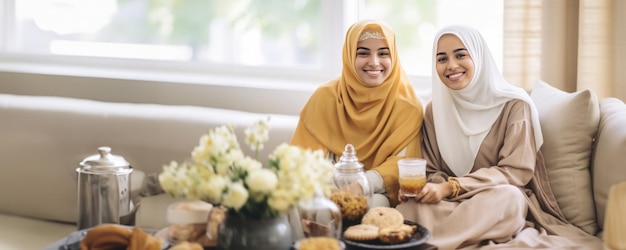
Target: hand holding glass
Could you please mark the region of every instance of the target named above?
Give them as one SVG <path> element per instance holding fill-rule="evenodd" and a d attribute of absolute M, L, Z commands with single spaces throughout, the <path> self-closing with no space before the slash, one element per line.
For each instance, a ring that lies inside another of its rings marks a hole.
<path fill-rule="evenodd" d="M 425 173 L 426 165 L 426 160 L 419 158 L 405 158 L 398 161 L 399 178 L 400 190 L 403 195 L 407 197 L 415 197 L 421 190 L 425 186 L 426 182 L 426 177 Z"/>

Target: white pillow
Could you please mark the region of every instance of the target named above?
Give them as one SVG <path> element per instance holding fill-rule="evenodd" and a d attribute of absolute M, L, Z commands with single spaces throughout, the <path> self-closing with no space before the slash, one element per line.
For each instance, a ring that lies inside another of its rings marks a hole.
<path fill-rule="evenodd" d="M 538 81 L 530 94 L 538 110 L 544 141 L 541 151 L 543 154 L 552 189 L 559 205 L 566 219 L 590 234 L 595 235 L 598 229 L 592 193 L 591 177 L 589 168 L 593 142 L 598 127 L 600 114 L 597 98 L 592 90 L 583 90 L 572 93 L 568 93 L 555 88 L 542 81 Z"/>

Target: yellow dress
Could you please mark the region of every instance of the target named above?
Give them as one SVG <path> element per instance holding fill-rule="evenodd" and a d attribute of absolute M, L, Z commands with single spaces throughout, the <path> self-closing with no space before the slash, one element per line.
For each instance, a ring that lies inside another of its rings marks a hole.
<path fill-rule="evenodd" d="M 423 106 L 414 93 L 413 87 L 401 66 L 396 48 L 395 35 L 392 29 L 382 23 L 370 20 L 363 20 L 352 25 L 347 33 L 342 55 L 343 65 L 342 75 L 322 85 L 315 91 L 301 111 L 299 123 L 291 140 L 291 144 L 313 149 L 320 149 L 340 157 L 347 143 L 355 147 L 359 161 L 364 164 L 364 170 L 376 170 L 382 178 L 391 204 L 397 203 L 398 181 L 397 159 L 405 157 L 421 157 L 420 132 L 423 116 Z M 389 48 L 392 64 L 390 75 L 380 86 L 368 87 L 361 83 L 354 64 L 359 36 L 365 29 L 376 29 L 382 32 Z"/>

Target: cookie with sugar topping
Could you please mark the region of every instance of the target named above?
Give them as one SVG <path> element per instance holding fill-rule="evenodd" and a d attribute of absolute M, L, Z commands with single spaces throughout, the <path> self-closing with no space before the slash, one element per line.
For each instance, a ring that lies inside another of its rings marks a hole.
<path fill-rule="evenodd" d="M 392 226 L 400 225 L 404 224 L 404 217 L 399 211 L 394 208 L 386 207 L 376 207 L 371 209 L 363 216 L 362 220 L 362 224 L 367 224 L 377 226 L 378 228 L 382 228 Z"/>

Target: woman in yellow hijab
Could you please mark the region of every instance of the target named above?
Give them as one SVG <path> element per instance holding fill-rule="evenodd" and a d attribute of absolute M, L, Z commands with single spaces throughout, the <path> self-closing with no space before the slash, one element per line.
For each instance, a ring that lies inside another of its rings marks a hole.
<path fill-rule="evenodd" d="M 340 159 L 346 144 L 352 144 L 356 151 L 359 161 L 364 164 L 367 178 L 374 191 L 372 206 L 396 206 L 398 199 L 398 175 L 397 160 L 406 157 L 421 157 L 421 128 L 423 117 L 423 106 L 414 93 L 413 87 L 400 64 L 397 51 L 394 31 L 384 23 L 372 20 L 362 20 L 352 25 L 347 32 L 343 48 L 343 68 L 340 76 L 322 85 L 315 91 L 301 111 L 299 123 L 290 144 L 312 149 L 322 149 L 332 159 Z"/>

